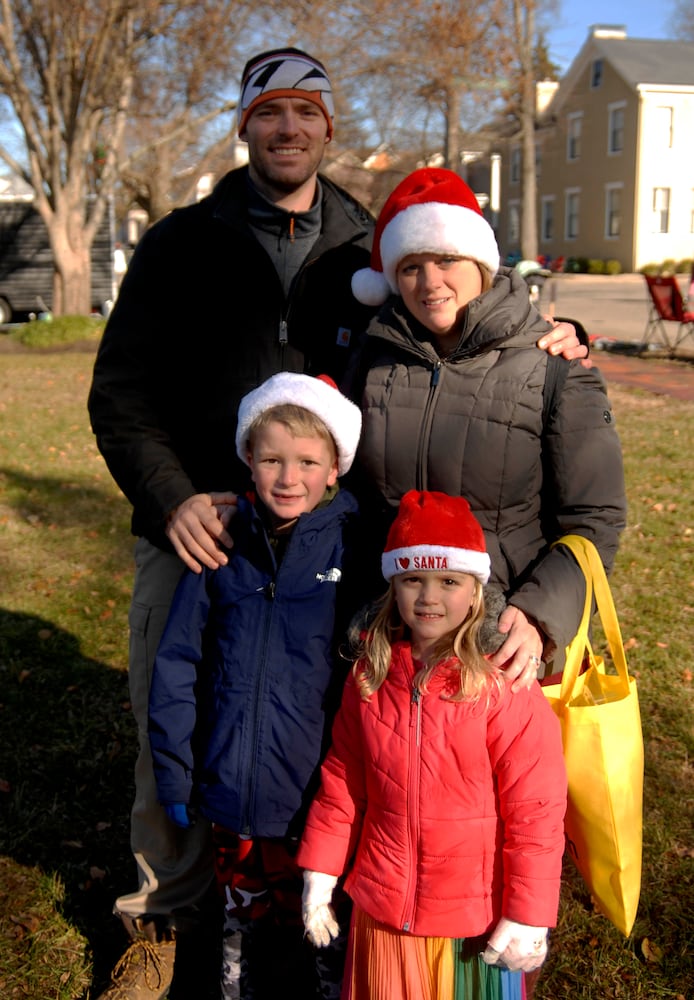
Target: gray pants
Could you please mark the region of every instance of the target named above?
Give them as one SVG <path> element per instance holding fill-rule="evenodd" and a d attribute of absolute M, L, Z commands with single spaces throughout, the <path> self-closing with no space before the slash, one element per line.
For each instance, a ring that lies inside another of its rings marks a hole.
<path fill-rule="evenodd" d="M 148 737 L 148 699 L 154 659 L 175 589 L 185 567 L 177 556 L 162 551 L 144 539 L 138 539 L 135 548 L 135 575 L 130 617 L 130 647 L 129 684 L 131 704 L 138 730 L 139 752 L 135 768 L 135 798 L 131 815 L 131 847 L 137 864 L 139 884 L 137 891 L 120 897 L 116 900 L 114 912 L 127 918 L 158 918 L 157 922 L 178 930 L 185 930 L 195 923 L 196 908 L 212 883 L 214 875 L 209 823 L 201 818 L 187 831 L 171 823 L 158 802 Z"/>

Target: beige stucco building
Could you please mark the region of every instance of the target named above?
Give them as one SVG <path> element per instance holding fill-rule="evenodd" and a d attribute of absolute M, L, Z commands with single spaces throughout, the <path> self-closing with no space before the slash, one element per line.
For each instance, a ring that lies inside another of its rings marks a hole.
<path fill-rule="evenodd" d="M 650 262 L 694 258 L 694 43 L 627 38 L 623 27 L 594 27 L 562 81 L 538 87 L 538 124 L 536 136 L 538 251 L 553 258 L 618 259 L 623 271 L 633 271 Z M 520 253 L 520 137 L 512 135 L 499 142 L 501 195 L 497 231 L 503 253 Z"/>

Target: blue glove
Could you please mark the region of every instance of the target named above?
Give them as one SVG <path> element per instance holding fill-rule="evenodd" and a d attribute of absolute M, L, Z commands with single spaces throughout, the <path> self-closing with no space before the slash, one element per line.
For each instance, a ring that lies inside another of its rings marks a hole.
<path fill-rule="evenodd" d="M 181 828 L 189 828 L 193 825 L 189 815 L 186 803 L 171 803 L 163 806 L 170 821 Z"/>

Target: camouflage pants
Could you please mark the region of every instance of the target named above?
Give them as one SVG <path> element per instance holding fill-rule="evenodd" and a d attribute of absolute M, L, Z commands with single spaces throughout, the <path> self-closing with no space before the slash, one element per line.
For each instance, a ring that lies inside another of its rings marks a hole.
<path fill-rule="evenodd" d="M 282 995 L 300 996 L 307 999 L 340 1000 L 350 908 L 349 900 L 340 890 L 335 901 L 343 934 L 327 948 L 317 950 L 304 937 L 301 913 L 302 873 L 294 861 L 299 842 L 290 838 L 272 838 L 244 839 L 215 825 L 213 832 L 216 877 L 225 905 L 221 992 L 223 1000 L 273 1000 Z"/>

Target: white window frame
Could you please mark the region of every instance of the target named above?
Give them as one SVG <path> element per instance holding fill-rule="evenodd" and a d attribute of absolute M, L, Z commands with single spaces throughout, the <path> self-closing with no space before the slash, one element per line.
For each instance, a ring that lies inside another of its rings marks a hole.
<path fill-rule="evenodd" d="M 580 205 L 581 187 L 565 188 L 564 235 L 565 240 L 570 241 L 576 240 L 580 233 Z M 577 199 L 577 209 L 575 213 L 576 226 L 575 232 L 571 232 L 569 227 L 570 219 L 574 217 L 574 213 L 570 213 L 570 206 L 574 198 Z"/>
<path fill-rule="evenodd" d="M 658 144 L 658 148 L 663 145 L 666 148 L 672 148 L 674 135 L 674 107 L 670 105 L 660 105 L 655 107 L 655 123 L 654 130 Z"/>
<path fill-rule="evenodd" d="M 541 242 L 546 243 L 550 242 L 555 238 L 556 218 L 556 197 L 553 195 L 543 195 L 541 199 L 541 223 L 540 234 Z M 548 219 L 551 224 L 550 233 L 546 232 Z"/>
<path fill-rule="evenodd" d="M 623 208 L 623 198 L 621 197 L 624 186 L 622 182 L 613 182 L 605 185 L 605 231 L 604 235 L 606 240 L 616 240 L 620 238 L 622 234 Z M 615 213 L 614 208 L 613 197 L 616 193 L 618 195 L 617 214 L 617 232 L 611 232 L 611 222 Z"/>
<path fill-rule="evenodd" d="M 663 186 L 659 187 L 657 186 L 653 188 L 652 208 L 653 212 L 653 225 L 652 232 L 658 234 L 666 234 L 670 232 L 671 188 Z"/>
<path fill-rule="evenodd" d="M 566 156 L 567 162 L 575 162 L 579 160 L 581 156 L 582 124 L 583 118 L 583 111 L 571 112 L 567 117 L 567 135 Z"/>
<path fill-rule="evenodd" d="M 625 115 L 626 101 L 620 101 L 608 104 L 608 120 L 607 151 L 609 156 L 618 156 L 623 153 L 625 146 Z M 622 116 L 620 134 L 621 132 L 621 146 L 618 148 L 614 148 L 613 141 L 616 131 L 613 124 L 615 116 L 620 111 Z"/>

